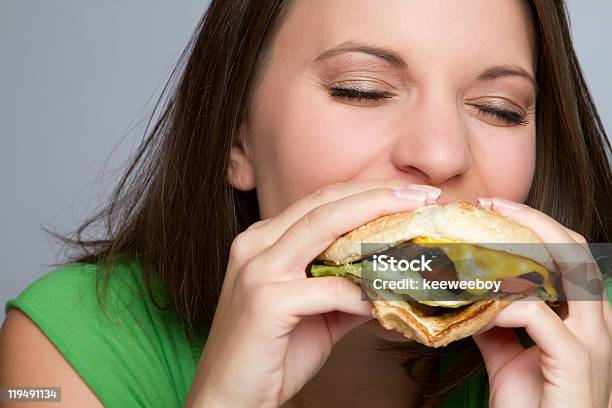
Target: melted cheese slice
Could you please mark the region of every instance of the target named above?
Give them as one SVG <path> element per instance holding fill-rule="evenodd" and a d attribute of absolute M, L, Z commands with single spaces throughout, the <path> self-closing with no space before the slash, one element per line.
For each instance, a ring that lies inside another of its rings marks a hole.
<path fill-rule="evenodd" d="M 466 281 L 479 279 L 483 281 L 494 281 L 506 277 L 516 277 L 531 272 L 535 272 L 541 275 L 543 279 L 543 286 L 551 297 L 557 298 L 557 295 L 550 272 L 543 266 L 527 258 L 509 253 L 442 238 L 418 237 L 409 241 L 419 245 L 440 248 L 454 264 L 459 278 Z M 487 293 L 486 289 L 482 290 L 474 289 L 466 289 L 466 292 L 476 295 Z"/>

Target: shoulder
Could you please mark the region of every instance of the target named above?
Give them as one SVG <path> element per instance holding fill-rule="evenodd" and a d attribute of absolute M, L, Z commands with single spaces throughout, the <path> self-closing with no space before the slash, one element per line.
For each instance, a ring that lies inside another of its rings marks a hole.
<path fill-rule="evenodd" d="M 26 315 L 16 309 L 11 309 L 8 313 L 5 321 L 0 330 L 0 383 L 19 386 L 31 386 L 60 387 L 63 406 L 75 406 L 101 407 L 102 405 L 95 395 L 68 362 L 39 329 Z"/>
<path fill-rule="evenodd" d="M 5 307 L 7 314 L 12 309 L 17 309 L 27 316 L 52 340 L 63 343 L 69 343 L 72 338 L 90 333 L 102 334 L 101 332 L 111 330 L 116 337 L 119 333 L 120 328 L 135 318 L 140 324 L 145 325 L 158 316 L 148 316 L 145 320 L 142 315 L 146 313 L 146 294 L 137 278 L 138 270 L 135 264 L 118 264 L 107 270 L 100 269 L 94 264 L 73 264 L 58 268 L 37 279 L 15 298 L 8 301 Z"/>
<path fill-rule="evenodd" d="M 74 313 L 91 312 L 101 300 L 102 290 L 107 288 L 102 287 L 104 276 L 108 277 L 108 290 L 112 291 L 111 301 L 127 300 L 134 297 L 140 292 L 139 269 L 136 263 L 122 263 L 113 266 L 109 269 L 102 270 L 95 264 L 73 264 L 60 267 L 44 275 L 33 282 L 17 297 L 8 301 L 6 305 L 7 313 L 10 308 L 18 308 L 25 312 L 30 308 L 33 315 L 42 310 L 48 314 L 53 312 L 62 313 L 69 311 Z"/>
<path fill-rule="evenodd" d="M 77 264 L 61 267 L 36 280 L 16 298 L 6 304 L 7 317 L 17 322 L 11 324 L 28 325 L 24 320 L 30 320 L 36 335 L 57 351 L 106 406 L 180 406 L 190 386 L 196 367 L 198 346 L 190 339 L 169 310 L 159 310 L 148 296 L 138 264 L 125 262 L 116 264 L 110 269 L 104 270 L 93 264 Z"/>

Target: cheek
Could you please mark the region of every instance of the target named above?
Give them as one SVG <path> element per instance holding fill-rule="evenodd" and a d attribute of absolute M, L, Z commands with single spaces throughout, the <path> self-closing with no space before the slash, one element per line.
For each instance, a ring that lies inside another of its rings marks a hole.
<path fill-rule="evenodd" d="M 478 167 L 481 180 L 488 196 L 499 196 L 516 201 L 524 201 L 531 187 L 535 168 L 535 128 L 530 127 L 520 131 L 508 129 L 507 134 L 495 136 L 495 139 L 488 140 L 479 146 L 479 151 L 474 153 L 475 161 Z"/>
<path fill-rule="evenodd" d="M 298 199 L 325 185 L 355 179 L 371 165 L 377 153 L 383 151 L 387 141 L 382 137 L 375 138 L 371 135 L 391 134 L 384 129 L 386 121 L 368 117 L 368 115 L 377 115 L 373 111 L 369 113 L 331 101 L 323 91 L 314 92 L 305 90 L 288 94 L 282 103 L 267 103 L 265 112 L 260 115 L 250 131 L 253 136 L 255 174 L 262 218 L 272 216 Z"/>

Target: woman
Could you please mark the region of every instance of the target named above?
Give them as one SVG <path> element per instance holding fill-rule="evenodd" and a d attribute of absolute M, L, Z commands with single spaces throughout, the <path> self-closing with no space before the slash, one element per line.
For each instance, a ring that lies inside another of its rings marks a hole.
<path fill-rule="evenodd" d="M 61 386 L 64 406 L 195 406 L 200 407 L 403 406 L 496 406 L 604 406 L 610 395 L 611 310 L 607 302 L 570 302 L 564 321 L 541 302 L 515 302 L 496 317 L 495 328 L 436 352 L 404 343 L 371 320 L 369 303 L 360 301 L 360 287 L 336 277 L 305 279 L 306 265 L 337 236 L 380 215 L 412 209 L 429 202 L 473 201 L 530 226 L 545 242 L 609 242 L 612 230 L 609 206 L 612 183 L 608 143 L 572 49 L 564 7 L 558 1 L 405 2 L 331 1 L 219 1 L 211 4 L 181 61 L 186 64 L 163 112 L 105 210 L 85 222 L 71 242 L 84 250 L 71 260 L 76 262 L 41 278 L 10 304 L 1 342 L 0 384 Z M 104 240 L 81 240 L 81 232 L 106 220 L 107 236 Z M 524 350 L 511 328 L 525 328 L 536 346 Z"/>

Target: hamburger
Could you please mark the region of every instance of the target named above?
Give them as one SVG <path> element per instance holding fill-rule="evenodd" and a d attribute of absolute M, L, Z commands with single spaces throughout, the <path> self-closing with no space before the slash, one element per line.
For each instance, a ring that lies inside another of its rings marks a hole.
<path fill-rule="evenodd" d="M 526 296 L 535 295 L 553 304 L 557 299 L 559 291 L 559 272 L 549 252 L 534 232 L 509 218 L 465 202 L 442 205 L 433 203 L 408 212 L 402 212 L 381 217 L 357 228 L 338 238 L 311 263 L 310 273 L 313 277 L 330 276 L 341 276 L 360 284 L 373 304 L 373 314 L 384 328 L 400 332 L 406 337 L 431 347 L 443 347 L 454 341 L 470 336 L 489 323 L 509 303 Z M 420 270 L 396 268 L 403 263 L 397 257 L 404 258 L 403 265 L 420 266 Z"/>

